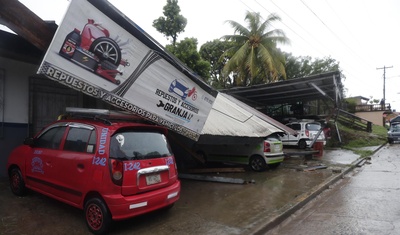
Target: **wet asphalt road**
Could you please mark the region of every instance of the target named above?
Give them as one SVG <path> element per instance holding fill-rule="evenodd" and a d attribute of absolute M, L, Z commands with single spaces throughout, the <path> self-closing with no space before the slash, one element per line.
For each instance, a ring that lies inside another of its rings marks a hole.
<path fill-rule="evenodd" d="M 115 222 L 110 234 L 150 234 L 154 235 L 163 234 L 252 234 L 285 211 L 293 207 L 293 203 L 301 201 L 308 197 L 309 193 L 331 178 L 338 174 L 331 169 L 343 169 L 359 157 L 351 152 L 339 150 L 341 151 L 325 151 L 324 158 L 307 161 L 302 157 L 296 156 L 286 158 L 283 164 L 276 169 L 260 173 L 249 171 L 242 173 L 217 174 L 219 176 L 237 178 L 255 182 L 244 184 L 233 184 L 197 181 L 182 179 L 182 190 L 180 199 L 170 211 L 158 211 L 131 219 L 123 221 Z M 82 211 L 31 191 L 26 197 L 15 197 L 8 188 L 8 182 L 3 180 L 0 184 L 0 234 L 89 234 L 85 224 Z M 298 169 L 317 164 L 326 164 L 327 168 L 313 171 L 303 171 Z"/>
<path fill-rule="evenodd" d="M 283 223 L 277 228 L 269 232 L 268 235 L 277 234 L 295 235 L 310 234 L 366 234 L 395 235 L 400 234 L 400 201 L 399 197 L 400 185 L 400 144 L 394 144 L 385 146 L 372 156 L 370 163 L 365 165 L 361 168 L 357 168 L 343 179 L 334 185 L 331 189 L 326 191 L 318 197 L 311 203 Z"/>

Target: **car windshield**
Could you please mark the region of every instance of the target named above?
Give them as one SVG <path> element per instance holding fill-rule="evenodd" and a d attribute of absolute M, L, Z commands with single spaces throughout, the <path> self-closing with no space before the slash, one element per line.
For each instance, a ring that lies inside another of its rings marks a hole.
<path fill-rule="evenodd" d="M 158 158 L 172 155 L 165 135 L 157 132 L 131 131 L 126 131 L 122 132 L 119 132 L 111 137 L 110 150 L 110 157 L 113 158 L 125 159 L 129 160 L 142 159 Z"/>
<path fill-rule="evenodd" d="M 392 124 L 391 129 L 392 132 L 400 132 L 400 124 Z"/>
<path fill-rule="evenodd" d="M 309 130 L 313 131 L 317 131 L 321 129 L 321 125 L 318 123 L 307 123 L 306 125 L 306 129 Z"/>

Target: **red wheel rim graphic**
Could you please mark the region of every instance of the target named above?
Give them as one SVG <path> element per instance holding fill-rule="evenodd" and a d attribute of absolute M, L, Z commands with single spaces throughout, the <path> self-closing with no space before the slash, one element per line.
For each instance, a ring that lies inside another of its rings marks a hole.
<path fill-rule="evenodd" d="M 90 204 L 87 210 L 86 214 L 86 218 L 89 226 L 94 230 L 98 230 L 101 228 L 103 221 L 103 215 L 102 211 L 100 207 L 94 204 Z"/>

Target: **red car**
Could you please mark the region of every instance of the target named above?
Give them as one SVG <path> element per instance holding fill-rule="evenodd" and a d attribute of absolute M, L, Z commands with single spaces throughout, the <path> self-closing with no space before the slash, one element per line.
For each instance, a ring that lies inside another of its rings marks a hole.
<path fill-rule="evenodd" d="M 14 149 L 8 159 L 7 168 L 12 192 L 18 196 L 23 196 L 30 189 L 84 210 L 87 226 L 92 233 L 103 234 L 108 231 L 112 220 L 119 220 L 132 217 L 162 208 L 171 208 L 180 197 L 180 183 L 174 156 L 170 149 L 166 136 L 168 132 L 165 128 L 141 122 L 139 119 L 121 121 L 121 116 L 112 115 L 106 110 L 90 110 L 84 114 L 77 112 L 73 116 L 81 115 L 83 117 L 66 117 L 46 127 L 33 138 L 27 138 L 23 145 Z M 117 117 L 118 121 L 112 120 Z"/>

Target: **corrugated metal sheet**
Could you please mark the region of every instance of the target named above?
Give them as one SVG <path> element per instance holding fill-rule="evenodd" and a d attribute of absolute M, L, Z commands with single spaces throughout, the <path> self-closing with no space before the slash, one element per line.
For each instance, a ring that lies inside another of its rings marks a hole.
<path fill-rule="evenodd" d="M 339 104 L 341 99 L 341 94 L 340 89 L 342 89 L 341 75 L 339 71 L 334 71 L 305 77 L 292 79 L 266 84 L 243 87 L 236 87 L 224 90 L 222 92 L 229 94 L 255 107 L 260 107 L 277 104 L 295 103 L 300 101 L 304 102 L 312 100 L 325 99 L 333 100 Z"/>
<path fill-rule="evenodd" d="M 341 79 L 339 71 L 335 71 L 302 78 L 292 79 L 269 84 L 257 85 L 249 87 L 237 87 L 225 90 L 219 93 L 202 132 L 202 135 L 215 136 L 248 137 L 264 137 L 274 132 L 284 132 L 292 134 L 298 134 L 294 131 L 281 123 L 250 106 L 261 107 L 268 105 L 278 104 L 319 99 L 329 99 L 337 103 L 340 99 L 340 95 Z"/>
<path fill-rule="evenodd" d="M 287 132 L 282 128 L 280 128 L 259 117 L 260 115 L 258 111 L 238 101 L 234 103 L 235 99 L 227 94 L 219 93 L 214 103 L 210 113 L 202 131 L 201 135 L 226 136 L 249 137 L 265 137 L 273 133 L 280 132 Z M 287 129 L 292 131 L 291 129 Z"/>
<path fill-rule="evenodd" d="M 288 134 L 292 134 L 293 135 L 297 134 L 297 132 L 278 121 L 274 119 L 252 107 L 244 103 L 230 95 L 226 94 L 224 94 L 225 97 L 236 104 L 249 112 L 253 113 L 255 115 L 259 118 L 272 125 L 282 130 Z"/>

